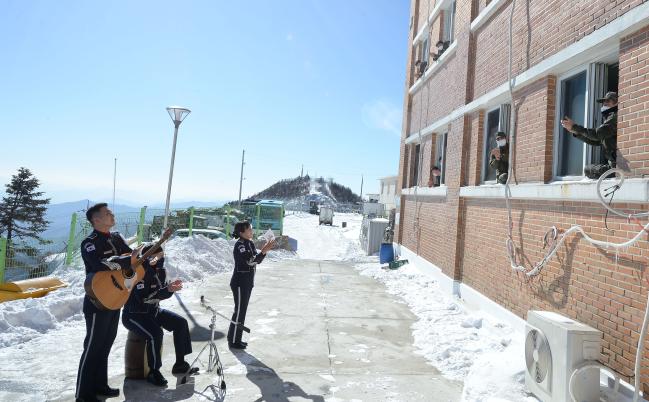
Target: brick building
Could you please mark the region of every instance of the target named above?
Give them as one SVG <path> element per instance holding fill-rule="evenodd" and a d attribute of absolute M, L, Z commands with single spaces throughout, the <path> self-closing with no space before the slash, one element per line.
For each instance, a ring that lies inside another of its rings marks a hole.
<path fill-rule="evenodd" d="M 614 206 L 634 213 L 649 210 L 649 143 L 649 4 L 643 0 L 516 0 L 512 16 L 512 0 L 412 0 L 399 173 L 400 204 L 396 237 L 405 253 L 419 256 L 438 268 L 458 286 L 468 286 L 524 319 L 529 309 L 553 310 L 603 331 L 601 362 L 632 382 L 634 362 L 647 296 L 647 265 L 649 254 L 647 236 L 620 255 L 596 248 L 578 235 L 570 236 L 540 275 L 530 280 L 511 269 L 505 246 L 508 219 L 503 186 L 495 183 L 495 173 L 487 163 L 497 130 L 509 133 L 511 122 L 515 121 L 515 157 L 513 161 L 516 183 L 512 180 L 513 237 L 520 262 L 530 268 L 544 256 L 543 236 L 552 225 L 564 230 L 578 224 L 594 238 L 618 243 L 626 241 L 639 233 L 638 224 L 608 214 L 598 201 L 595 182 L 584 178 L 584 166 L 602 158 L 599 150 L 570 137 L 559 124 L 560 117 L 566 115 L 589 127 L 597 125 L 601 117 L 596 99 L 610 90 L 619 92 L 618 135 L 618 166 L 627 169 L 629 179 L 615 196 Z M 649 391 L 649 351 L 645 345 L 642 378 L 643 387 Z M 429 187 L 433 165 L 442 170 L 437 183 Z M 512 60 L 510 73 L 510 15 L 512 23 Z M 508 78 L 511 73 L 513 101 Z"/>

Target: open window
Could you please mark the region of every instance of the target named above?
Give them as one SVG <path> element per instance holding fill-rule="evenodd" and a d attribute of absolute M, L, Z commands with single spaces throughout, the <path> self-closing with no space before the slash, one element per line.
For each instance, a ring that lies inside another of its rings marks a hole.
<path fill-rule="evenodd" d="M 443 13 L 443 32 L 442 41 L 450 43 L 454 41 L 455 18 L 456 12 L 456 2 L 457 1 L 453 0 L 447 9 Z"/>
<path fill-rule="evenodd" d="M 416 75 L 418 79 L 424 74 L 428 67 L 429 58 L 430 52 L 430 38 L 427 34 L 419 44 L 418 49 L 418 58 L 416 62 Z"/>
<path fill-rule="evenodd" d="M 482 182 L 485 183 L 496 183 L 496 170 L 489 165 L 491 152 L 497 146 L 496 141 L 496 136 L 497 132 L 502 131 L 509 137 L 510 110 L 511 110 L 510 104 L 504 104 L 487 112 L 484 125 L 484 142 L 483 151 Z"/>
<path fill-rule="evenodd" d="M 419 181 L 420 177 L 419 176 L 421 153 L 421 144 L 416 144 L 412 156 L 414 162 L 413 164 L 413 168 L 411 176 L 411 181 L 410 186 L 412 187 L 420 185 Z"/>
<path fill-rule="evenodd" d="M 442 134 L 437 134 L 435 140 L 435 148 L 434 157 L 432 162 L 431 173 L 433 168 L 437 167 L 439 169 L 440 173 L 439 177 L 433 178 L 433 186 L 437 186 L 445 184 L 446 164 L 447 133 Z"/>
<path fill-rule="evenodd" d="M 584 175 L 584 169 L 587 164 L 602 163 L 604 159 L 601 147 L 589 145 L 573 136 L 561 126 L 560 121 L 563 117 L 569 117 L 577 124 L 589 128 L 595 128 L 601 124 L 600 104 L 596 103 L 596 99 L 602 97 L 608 91 L 617 91 L 619 76 L 619 65 L 615 63 L 593 63 L 571 72 L 561 77 L 558 83 L 557 117 L 556 122 L 554 156 L 554 175 L 556 179 L 563 180 L 581 179 Z"/>

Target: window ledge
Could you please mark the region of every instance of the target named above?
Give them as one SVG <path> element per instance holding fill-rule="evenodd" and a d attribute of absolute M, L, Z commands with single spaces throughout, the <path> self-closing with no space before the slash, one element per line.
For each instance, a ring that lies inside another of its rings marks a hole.
<path fill-rule="evenodd" d="M 439 14 L 441 10 L 449 8 L 452 0 L 441 0 L 436 5 L 431 12 L 421 28 L 413 40 L 413 46 L 420 41 L 421 41 L 428 27 L 431 23 Z"/>
<path fill-rule="evenodd" d="M 425 197 L 447 197 L 447 185 L 442 185 L 437 187 L 422 187 L 418 186 L 409 188 L 401 189 L 401 195 L 409 195 L 413 196 L 415 195 Z"/>
<path fill-rule="evenodd" d="M 563 181 L 546 184 L 540 183 L 527 183 L 516 185 L 510 185 L 512 199 L 528 199 L 599 202 L 596 185 L 597 181 L 586 179 L 580 181 Z M 645 203 L 649 202 L 649 179 L 635 179 L 626 179 L 622 187 L 615 193 L 614 202 Z M 468 186 L 460 188 L 460 197 L 471 198 L 504 198 L 504 185 L 498 184 L 487 184 L 478 186 Z M 616 180 L 604 180 L 603 187 L 608 183 L 613 184 Z"/>
<path fill-rule="evenodd" d="M 493 0 L 488 6 L 483 9 L 480 13 L 472 22 L 470 28 L 471 32 L 475 32 L 477 30 L 487 22 L 505 2 L 507 0 Z"/>
<path fill-rule="evenodd" d="M 432 64 L 425 72 L 423 76 L 418 79 L 412 86 L 409 90 L 409 94 L 413 94 L 415 92 L 431 77 L 434 72 L 440 68 L 451 55 L 455 52 L 457 45 L 456 39 L 444 52 L 439 58 L 439 59 Z"/>

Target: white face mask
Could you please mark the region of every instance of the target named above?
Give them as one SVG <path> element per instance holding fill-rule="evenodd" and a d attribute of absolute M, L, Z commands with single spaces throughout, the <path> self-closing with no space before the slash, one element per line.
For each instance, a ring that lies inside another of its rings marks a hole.
<path fill-rule="evenodd" d="M 502 147 L 506 145 L 507 141 L 505 140 L 497 140 L 497 145 L 500 147 Z"/>
<path fill-rule="evenodd" d="M 607 111 L 613 107 L 607 106 L 602 106 L 601 108 L 601 112 L 603 113 Z"/>

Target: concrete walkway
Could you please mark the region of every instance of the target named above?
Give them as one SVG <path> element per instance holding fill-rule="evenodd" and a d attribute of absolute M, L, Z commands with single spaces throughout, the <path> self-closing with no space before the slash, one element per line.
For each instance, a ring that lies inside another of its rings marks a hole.
<path fill-rule="evenodd" d="M 461 396 L 461 384 L 443 379 L 433 367 L 414 351 L 410 329 L 415 318 L 406 306 L 387 293 L 382 285 L 371 278 L 361 276 L 349 265 L 344 263 L 303 260 L 289 260 L 278 263 L 267 263 L 258 271 L 246 322 L 252 333 L 247 340 L 251 343 L 246 351 L 229 351 L 223 334 L 227 329 L 227 322 L 221 319 L 216 323 L 219 331 L 218 348 L 224 368 L 227 387 L 225 401 L 456 401 Z M 168 332 L 165 336 L 163 373 L 170 382 L 168 389 L 155 388 L 146 382 L 113 378 L 109 382 L 114 385 L 123 383 L 122 400 L 141 401 L 220 400 L 208 386 L 216 383 L 216 377 L 204 372 L 192 378 L 188 384 L 180 385 L 169 371 L 174 359 L 172 338 Z M 193 291 L 180 296 L 181 313 L 189 318 L 192 326 L 194 357 L 209 337 L 208 327 L 211 315 L 205 312 L 197 300 L 185 300 Z M 229 275 L 223 275 L 204 284 L 204 294 L 216 309 L 228 315 L 232 310 L 232 298 L 229 286 Z"/>

